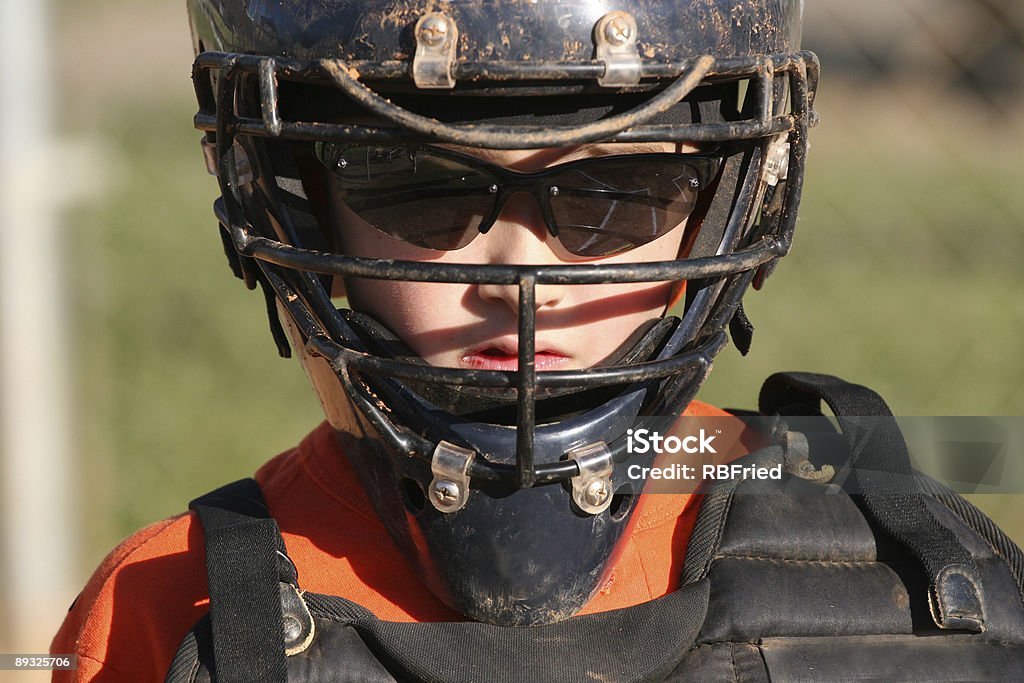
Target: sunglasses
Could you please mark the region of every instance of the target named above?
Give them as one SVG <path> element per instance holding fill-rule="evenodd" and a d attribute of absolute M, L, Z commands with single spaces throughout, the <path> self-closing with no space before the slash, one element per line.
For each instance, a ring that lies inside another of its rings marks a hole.
<path fill-rule="evenodd" d="M 341 201 L 361 219 L 385 233 L 412 245 L 443 252 L 461 249 L 492 227 L 509 197 L 523 191 L 535 197 L 549 233 L 567 252 L 580 257 L 602 257 L 625 252 L 652 242 L 680 225 L 693 211 L 699 191 L 708 186 L 718 172 L 722 157 L 709 154 L 649 153 L 579 159 L 529 173 L 515 172 L 468 155 L 436 147 L 350 145 L 316 142 L 313 153 L 336 178 Z"/>

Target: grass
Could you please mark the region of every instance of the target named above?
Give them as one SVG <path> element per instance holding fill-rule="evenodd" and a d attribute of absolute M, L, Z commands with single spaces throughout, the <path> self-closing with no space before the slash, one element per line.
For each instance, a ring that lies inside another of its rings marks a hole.
<path fill-rule="evenodd" d="M 278 358 L 267 328 L 261 294 L 247 291 L 228 271 L 211 209 L 216 183 L 203 170 L 197 135 L 187 125 L 192 103 L 184 102 L 156 109 L 132 112 L 103 132 L 115 165 L 127 169 L 102 204 L 77 214 L 72 238 L 76 350 L 81 354 L 78 399 L 84 473 L 105 496 L 93 502 L 108 507 L 109 515 L 89 515 L 89 521 L 106 518 L 113 523 L 91 531 L 88 563 L 115 539 L 150 521 L 181 511 L 190 497 L 230 479 L 248 475 L 269 456 L 291 446 L 319 419 L 319 408 L 297 364 Z"/>

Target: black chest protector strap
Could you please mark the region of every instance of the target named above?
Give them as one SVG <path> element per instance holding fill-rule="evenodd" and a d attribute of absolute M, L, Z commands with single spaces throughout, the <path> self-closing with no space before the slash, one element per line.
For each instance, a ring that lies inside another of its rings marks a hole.
<path fill-rule="evenodd" d="M 850 472 L 845 489 L 852 494 L 861 494 L 864 507 L 872 519 L 890 535 L 905 545 L 920 562 L 929 580 L 929 607 L 936 625 L 941 628 L 980 631 L 984 624 L 983 604 L 978 569 L 971 556 L 950 530 L 940 524 L 924 503 L 924 492 L 912 470 L 909 455 L 900 429 L 884 400 L 875 392 L 863 386 L 850 383 L 833 376 L 809 373 L 779 373 L 768 378 L 761 389 L 758 408 L 765 415 L 820 415 L 821 401 L 825 402 L 836 416 L 850 451 Z"/>
<path fill-rule="evenodd" d="M 296 583 L 294 568 L 285 554 L 277 523 L 271 517 L 259 488 L 253 479 L 245 479 L 230 484 L 192 501 L 188 507 L 196 512 L 203 526 L 206 549 L 206 562 L 211 600 L 210 608 L 215 676 L 220 683 L 282 683 L 287 680 L 282 611 L 279 595 L 281 580 Z"/>

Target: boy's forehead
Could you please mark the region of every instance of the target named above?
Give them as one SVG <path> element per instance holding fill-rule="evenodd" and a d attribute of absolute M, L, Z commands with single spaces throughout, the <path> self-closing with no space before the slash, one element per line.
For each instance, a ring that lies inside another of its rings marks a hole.
<path fill-rule="evenodd" d="M 520 150 L 502 150 L 444 145 L 465 154 L 475 156 L 491 163 L 515 170 L 527 171 L 536 170 L 556 164 L 579 159 L 606 156 L 653 153 L 690 153 L 699 151 L 698 147 L 692 143 L 678 142 L 598 142 L 575 146 Z"/>

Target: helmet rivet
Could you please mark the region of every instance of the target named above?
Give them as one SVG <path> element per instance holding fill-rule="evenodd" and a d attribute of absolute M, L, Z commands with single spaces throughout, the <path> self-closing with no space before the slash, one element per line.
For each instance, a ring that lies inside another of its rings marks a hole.
<path fill-rule="evenodd" d="M 588 504 L 595 506 L 602 506 L 608 498 L 610 493 L 608 483 L 603 480 L 597 480 L 591 482 L 587 487 L 584 494 L 585 499 Z"/>
<path fill-rule="evenodd" d="M 696 190 L 700 188 L 700 182 L 699 180 L 695 178 L 691 178 L 688 183 L 690 188 L 694 190 Z"/>
<path fill-rule="evenodd" d="M 434 14 L 425 18 L 421 23 L 419 27 L 419 39 L 426 44 L 430 46 L 436 46 L 441 45 L 445 41 L 449 28 L 447 20 L 441 15 Z"/>
<path fill-rule="evenodd" d="M 633 25 L 620 13 L 613 13 L 605 25 L 604 29 L 605 37 L 611 45 L 620 46 L 627 44 L 633 39 Z"/>
<path fill-rule="evenodd" d="M 302 634 L 302 625 L 301 621 L 291 614 L 285 614 L 283 617 L 283 624 L 285 643 L 294 643 Z"/>
<path fill-rule="evenodd" d="M 460 490 L 458 484 L 452 481 L 442 479 L 436 481 L 433 485 L 432 490 L 434 501 L 439 507 L 444 508 L 454 507 L 458 503 L 460 496 Z"/>

